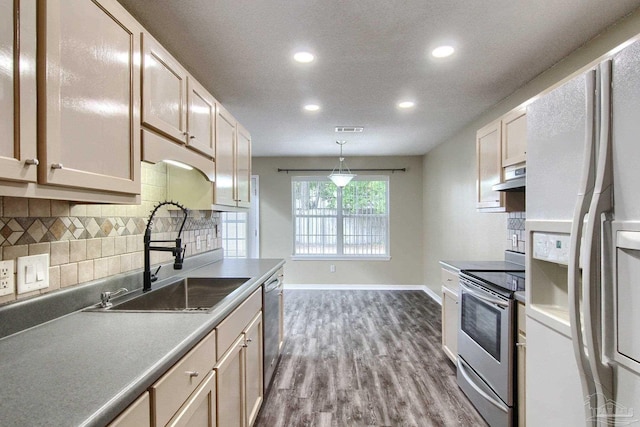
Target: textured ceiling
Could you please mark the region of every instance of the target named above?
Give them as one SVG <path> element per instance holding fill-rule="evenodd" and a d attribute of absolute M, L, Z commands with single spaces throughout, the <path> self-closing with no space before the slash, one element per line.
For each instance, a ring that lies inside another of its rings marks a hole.
<path fill-rule="evenodd" d="M 422 155 L 453 134 L 479 114 L 510 94 L 640 5 L 639 0 L 280 0 L 119 0 L 252 134 L 254 156 L 296 156 L 337 155 L 336 139 L 348 139 L 344 155 Z M 453 57 L 437 60 L 429 56 L 432 48 L 442 43 L 456 46 Z M 312 64 L 295 64 L 290 57 L 297 49 L 307 49 L 317 56 Z M 334 126 L 365 126 L 365 132 L 359 135 L 336 136 Z M 395 105 L 400 99 L 415 99 L 416 107 L 409 111 L 398 110 Z M 312 113 L 303 111 L 302 106 L 310 102 L 321 104 L 322 110 Z"/>

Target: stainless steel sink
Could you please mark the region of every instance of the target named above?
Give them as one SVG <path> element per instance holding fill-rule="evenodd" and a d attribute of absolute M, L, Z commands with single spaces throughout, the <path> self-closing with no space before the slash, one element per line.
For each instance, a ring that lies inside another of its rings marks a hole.
<path fill-rule="evenodd" d="M 114 305 L 101 311 L 147 311 L 170 312 L 197 312 L 208 311 L 250 279 L 248 278 L 185 278 L 119 303 L 114 300 Z"/>

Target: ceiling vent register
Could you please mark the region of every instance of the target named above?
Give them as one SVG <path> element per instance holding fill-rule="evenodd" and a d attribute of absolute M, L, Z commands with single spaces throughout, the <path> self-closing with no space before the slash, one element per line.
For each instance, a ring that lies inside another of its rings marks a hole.
<path fill-rule="evenodd" d="M 363 132 L 364 128 L 363 127 L 349 126 L 336 126 L 335 128 L 335 132 L 342 133 L 359 133 Z"/>

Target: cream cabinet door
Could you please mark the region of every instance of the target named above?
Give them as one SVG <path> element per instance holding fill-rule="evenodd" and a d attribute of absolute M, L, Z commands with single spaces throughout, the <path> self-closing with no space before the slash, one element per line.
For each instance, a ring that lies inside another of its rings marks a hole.
<path fill-rule="evenodd" d="M 155 130 L 181 143 L 186 143 L 187 139 L 187 72 L 160 44 L 147 33 L 142 33 L 142 62 L 142 124 Z"/>
<path fill-rule="evenodd" d="M 216 168 L 215 191 L 215 203 L 221 205 L 232 206 L 236 206 L 235 183 L 235 150 L 236 128 L 236 121 L 224 107 L 217 105 L 216 129 L 215 170 Z"/>
<path fill-rule="evenodd" d="M 114 420 L 107 426 L 112 427 L 147 427 L 151 425 L 150 410 L 150 401 L 149 392 L 145 392 L 133 403 Z"/>
<path fill-rule="evenodd" d="M 187 81 L 187 105 L 188 117 L 187 121 L 188 131 L 188 138 L 187 142 L 188 146 L 201 153 L 209 157 L 214 157 L 215 147 L 215 133 L 216 103 L 215 99 L 192 77 L 188 76 Z"/>
<path fill-rule="evenodd" d="M 236 179 L 237 191 L 236 195 L 237 207 L 250 208 L 250 195 L 251 165 L 251 136 L 245 128 L 238 124 L 237 127 L 236 152 Z"/>
<path fill-rule="evenodd" d="M 247 426 L 252 426 L 257 416 L 263 401 L 264 394 L 263 385 L 263 325 L 262 314 L 260 311 L 247 327 L 243 333 L 246 347 L 244 348 L 245 360 L 245 394 L 246 410 L 245 417 Z"/>
<path fill-rule="evenodd" d="M 215 372 L 211 371 L 203 382 L 185 403 L 167 425 L 169 427 L 216 427 L 217 423 L 216 418 L 216 381 Z"/>
<path fill-rule="evenodd" d="M 241 427 L 245 426 L 244 383 L 243 348 L 245 344 L 245 340 L 242 334 L 231 346 L 225 354 L 218 362 L 214 370 L 217 376 L 218 403 L 217 412 L 217 422 L 219 427 Z"/>
<path fill-rule="evenodd" d="M 457 359 L 457 344 L 458 322 L 458 295 L 443 285 L 442 290 L 442 344 L 444 352 L 452 362 L 456 363 Z"/>
<path fill-rule="evenodd" d="M 34 182 L 37 180 L 37 162 L 36 158 L 37 136 L 36 59 L 36 0 L 0 0 L 0 173 L 0 179 Z"/>
<path fill-rule="evenodd" d="M 502 125 L 501 129 L 502 135 L 502 167 L 519 164 L 526 161 L 526 135 L 527 131 L 526 126 L 526 109 L 515 110 L 505 115 L 502 119 Z"/>
<path fill-rule="evenodd" d="M 477 159 L 477 197 L 476 204 L 478 209 L 491 208 L 500 208 L 502 205 L 502 193 L 492 190 L 493 185 L 500 183 L 501 179 L 501 125 L 499 120 L 486 126 L 478 131 L 476 139 Z"/>
<path fill-rule="evenodd" d="M 42 42 L 38 47 L 41 63 L 38 69 L 38 84 L 45 98 L 38 103 L 40 160 L 38 181 L 42 183 L 140 195 L 140 138 L 138 110 L 140 106 L 139 67 L 141 26 L 114 0 L 85 1 L 75 0 L 39 0 L 38 5 L 39 31 L 43 33 Z"/>

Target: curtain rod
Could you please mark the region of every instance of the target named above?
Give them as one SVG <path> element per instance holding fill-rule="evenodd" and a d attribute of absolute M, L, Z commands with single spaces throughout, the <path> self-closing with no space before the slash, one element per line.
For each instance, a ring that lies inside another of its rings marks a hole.
<path fill-rule="evenodd" d="M 366 172 L 397 172 L 395 171 L 402 172 L 406 172 L 406 168 L 379 168 L 359 169 L 350 169 L 351 171 Z M 288 169 L 278 168 L 277 171 L 280 172 L 287 172 L 285 173 L 294 172 L 331 172 L 335 169 Z"/>

